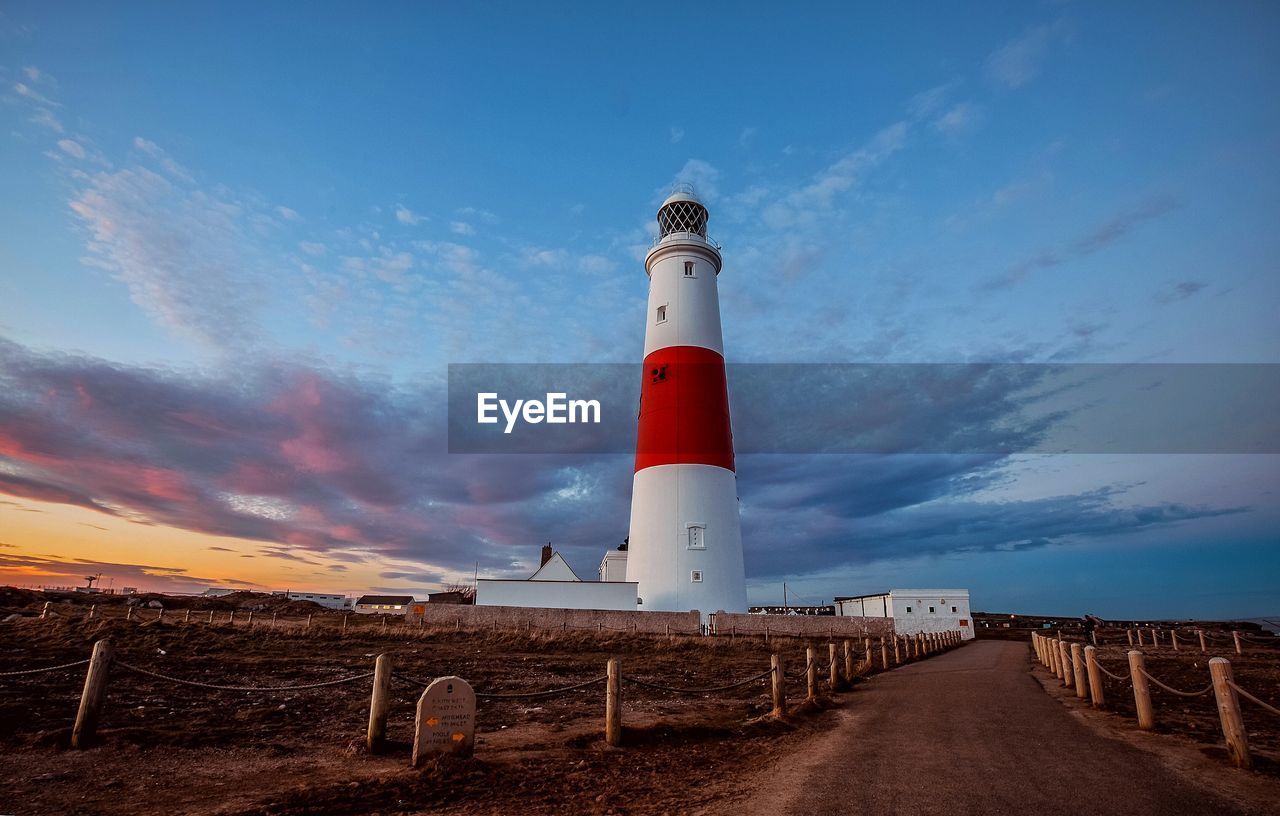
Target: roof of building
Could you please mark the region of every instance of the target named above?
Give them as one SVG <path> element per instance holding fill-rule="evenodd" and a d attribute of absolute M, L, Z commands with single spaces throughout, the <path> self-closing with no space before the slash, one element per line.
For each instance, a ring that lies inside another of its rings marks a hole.
<path fill-rule="evenodd" d="M 533 573 L 528 580 L 557 580 L 580 581 L 580 578 L 558 552 L 553 552 L 552 556 Z"/>
<path fill-rule="evenodd" d="M 858 600 L 870 598 L 876 598 L 890 595 L 889 591 L 883 592 L 851 596 L 835 596 L 834 601 L 838 603 L 844 601 Z"/>
<path fill-rule="evenodd" d="M 389 604 L 394 605 L 398 604 L 402 605 L 411 603 L 415 600 L 413 596 L 405 595 L 363 595 L 356 601 L 357 605 L 385 605 Z"/>

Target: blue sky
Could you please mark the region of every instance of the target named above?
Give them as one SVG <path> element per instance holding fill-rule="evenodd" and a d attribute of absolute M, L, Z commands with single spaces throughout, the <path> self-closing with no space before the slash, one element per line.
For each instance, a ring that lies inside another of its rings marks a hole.
<path fill-rule="evenodd" d="M 814 4 L 784 16 L 765 6 L 412 5 L 356 13 L 338 5 L 124 6 L 10 4 L 0 14 L 0 334 L 4 339 L 0 463 L 0 526 L 14 576 L 76 575 L 87 561 L 175 588 L 207 581 L 421 589 L 471 573 L 518 574 L 549 538 L 584 572 L 625 533 L 630 471 L 625 457 L 450 457 L 442 452 L 440 385 L 448 362 L 630 362 L 641 356 L 645 289 L 642 262 L 656 206 L 674 180 L 692 181 L 712 209 L 711 234 L 726 247 L 721 285 L 726 353 L 731 362 L 1277 362 L 1280 230 L 1277 10 L 1272 4 L 931 4 L 910 8 Z M 752 599 L 771 600 L 784 580 L 812 600 L 900 585 L 969 585 L 978 607 L 1130 615 L 1256 615 L 1280 610 L 1275 456 L 1055 456 L 1051 457 L 743 457 L 739 468 Z M 141 525 L 171 536 L 128 543 Z"/>

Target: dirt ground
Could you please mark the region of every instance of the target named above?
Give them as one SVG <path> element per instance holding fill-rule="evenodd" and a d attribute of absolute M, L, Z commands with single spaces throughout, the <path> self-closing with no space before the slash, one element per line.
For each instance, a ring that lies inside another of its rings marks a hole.
<path fill-rule="evenodd" d="M 1208 660 L 1215 656 L 1230 660 L 1236 684 L 1269 704 L 1280 709 L 1280 641 L 1252 635 L 1242 643 L 1244 654 L 1236 654 L 1230 636 L 1217 633 L 1206 641 L 1207 650 L 1202 653 L 1195 635 L 1180 636 L 1180 650 L 1175 652 L 1171 647 L 1166 633 L 1159 647 L 1152 647 L 1149 642 L 1141 647 L 1147 672 L 1169 686 L 1184 692 L 1200 691 L 1210 686 Z M 1177 734 L 1206 745 L 1223 746 L 1223 738 L 1214 695 L 1210 692 L 1194 698 L 1179 697 L 1149 683 L 1158 733 Z M 1280 777 L 1280 717 L 1242 698 L 1241 711 L 1257 771 Z M 1127 654 L 1130 648 L 1124 633 L 1108 632 L 1101 639 L 1098 654 L 1099 664 L 1112 674 L 1126 678 L 1129 672 Z M 1116 680 L 1103 674 L 1106 709 L 1136 722 L 1136 709 L 1129 680 Z"/>
<path fill-rule="evenodd" d="M 371 671 L 377 653 L 393 654 L 396 675 L 386 751 L 373 756 L 363 748 L 371 680 L 289 693 L 226 691 L 184 686 L 114 667 L 96 747 L 88 751 L 67 750 L 85 667 L 37 675 L 0 678 L 0 812 L 17 814 L 137 812 L 247 814 L 553 813 L 648 814 L 694 812 L 731 792 L 727 768 L 764 763 L 795 748 L 832 722 L 829 710 L 793 705 L 804 696 L 803 679 L 789 684 L 793 715 L 783 722 L 761 717 L 770 709 L 767 679 L 729 691 L 689 696 L 625 685 L 624 748 L 611 748 L 603 743 L 603 684 L 549 699 L 480 701 L 476 753 L 472 760 L 438 762 L 418 772 L 408 768 L 414 702 L 421 687 L 410 681 L 457 673 L 482 692 L 541 691 L 603 676 L 607 659 L 617 656 L 626 675 L 684 688 L 720 685 L 767 670 L 770 651 L 781 651 L 790 671 L 800 673 L 805 641 L 648 636 L 606 632 L 480 632 L 432 631 L 362 619 L 341 634 L 341 614 L 318 612 L 309 632 L 297 616 L 272 628 L 264 614 L 253 627 L 207 622 L 207 611 L 186 623 L 170 608 L 163 623 L 145 606 L 126 622 L 124 604 L 113 604 L 88 621 L 85 602 L 58 603 L 47 621 L 37 618 L 45 596 L 9 590 L 0 596 L 0 673 L 85 659 L 96 639 L 111 638 L 118 661 L 181 678 L 219 684 L 282 685 L 334 679 Z M 215 607 L 219 613 L 238 607 L 234 600 Z"/>

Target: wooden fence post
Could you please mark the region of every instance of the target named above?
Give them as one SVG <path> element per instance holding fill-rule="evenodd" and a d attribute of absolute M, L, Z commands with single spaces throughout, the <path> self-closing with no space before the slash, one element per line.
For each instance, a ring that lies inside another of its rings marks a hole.
<path fill-rule="evenodd" d="M 1237 694 L 1233 686 L 1233 674 L 1230 662 L 1226 658 L 1216 657 L 1210 659 L 1209 666 L 1222 729 L 1227 742 L 1228 752 L 1233 765 L 1239 768 L 1247 769 L 1252 766 L 1246 731 L 1242 721 Z"/>
<path fill-rule="evenodd" d="M 1202 653 L 1206 652 L 1206 644 L 1204 632 L 1201 628 L 1200 630 L 1197 630 L 1198 634 L 1200 649 Z"/>
<path fill-rule="evenodd" d="M 1172 629 L 1170 633 L 1171 637 L 1171 643 L 1172 647 L 1175 652 L 1180 651 L 1178 642 L 1177 637 L 1177 629 Z"/>
<path fill-rule="evenodd" d="M 1240 636 L 1238 630 L 1234 630 L 1232 632 L 1235 650 L 1238 655 L 1242 655 L 1243 654 Z"/>
<path fill-rule="evenodd" d="M 90 620 L 94 619 L 96 612 L 96 604 L 92 604 L 89 609 L 87 619 Z"/>
<path fill-rule="evenodd" d="M 43 605 L 41 613 L 39 617 L 42 620 L 47 618 L 50 610 L 51 605 L 51 601 L 46 601 Z"/>
<path fill-rule="evenodd" d="M 208 625 L 212 625 L 214 621 L 214 611 L 210 610 L 208 617 Z"/>
<path fill-rule="evenodd" d="M 807 665 L 806 678 L 807 676 L 807 699 L 810 703 L 817 699 L 817 665 L 814 647 L 807 647 L 806 651 Z"/>
<path fill-rule="evenodd" d="M 107 638 L 95 642 L 90 661 L 71 738 L 71 747 L 78 750 L 86 748 L 92 742 L 99 719 L 101 708 L 105 699 L 105 691 L 113 655 L 112 644 Z"/>
<path fill-rule="evenodd" d="M 1071 646 L 1071 655 L 1074 680 L 1076 691 L 1076 697 L 1082 699 L 1087 698 L 1088 694 L 1086 687 L 1086 674 L 1081 644 L 1073 643 Z"/>
<path fill-rule="evenodd" d="M 247 625 L 251 630 L 253 626 L 254 610 L 250 610 L 248 614 Z"/>
<path fill-rule="evenodd" d="M 837 691 L 840 686 L 837 655 L 837 648 L 835 643 L 828 643 L 829 673 L 828 681 L 832 692 Z"/>
<path fill-rule="evenodd" d="M 386 728 L 389 706 L 390 689 L 392 677 L 392 656 L 385 653 L 377 656 L 373 681 L 366 743 L 368 750 L 375 753 L 381 750 L 385 744 Z"/>
<path fill-rule="evenodd" d="M 231 610 L 229 618 L 229 624 L 234 626 L 235 622 L 235 610 Z"/>
<path fill-rule="evenodd" d="M 349 614 L 344 614 L 341 631 L 344 636 L 347 631 Z"/>
<path fill-rule="evenodd" d="M 773 709 L 771 715 L 776 718 L 784 717 L 787 713 L 783 668 L 782 662 L 779 654 L 775 653 L 770 657 L 771 671 L 771 689 Z"/>
<path fill-rule="evenodd" d="M 1132 650 L 1128 652 L 1131 680 L 1133 688 L 1138 721 L 1138 727 L 1142 730 L 1153 730 L 1155 723 L 1149 687 L 1145 673 L 1145 665 L 1143 653 L 1137 650 Z"/>
<path fill-rule="evenodd" d="M 184 624 L 190 622 L 191 609 L 189 608 L 185 610 L 184 617 L 184 621 L 183 619 Z"/>
<path fill-rule="evenodd" d="M 1059 640 L 1060 659 L 1063 673 L 1062 680 L 1064 688 L 1073 688 L 1073 671 L 1071 663 L 1070 650 L 1069 644 L 1064 640 Z"/>
<path fill-rule="evenodd" d="M 132 621 L 134 613 L 134 605 L 128 605 L 126 615 L 126 621 Z"/>
<path fill-rule="evenodd" d="M 273 612 L 271 622 L 271 628 L 273 631 L 276 627 L 278 613 Z"/>
<path fill-rule="evenodd" d="M 893 639 L 894 657 L 894 665 L 900 665 L 901 663 L 899 640 L 896 634 L 891 638 Z"/>
<path fill-rule="evenodd" d="M 158 613 L 157 619 L 156 623 L 162 623 L 164 616 L 165 610 L 162 606 Z"/>
<path fill-rule="evenodd" d="M 1097 662 L 1096 647 L 1091 646 L 1084 648 L 1085 659 L 1092 707 L 1101 707 L 1104 703 L 1104 686 L 1101 672 Z"/>
<path fill-rule="evenodd" d="M 855 674 L 854 667 L 853 648 L 850 640 L 844 640 L 844 660 L 845 678 L 847 685 L 852 686 Z"/>
<path fill-rule="evenodd" d="M 605 735 L 606 743 L 611 746 L 618 746 L 622 743 L 621 677 L 618 659 L 614 658 L 608 660 L 607 667 L 606 711 Z"/>
<path fill-rule="evenodd" d="M 311 627 L 313 614 L 309 613 L 306 620 L 306 630 L 309 631 Z"/>

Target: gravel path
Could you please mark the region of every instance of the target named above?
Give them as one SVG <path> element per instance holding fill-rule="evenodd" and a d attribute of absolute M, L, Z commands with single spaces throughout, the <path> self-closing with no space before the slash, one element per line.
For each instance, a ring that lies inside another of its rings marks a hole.
<path fill-rule="evenodd" d="M 1280 813 L 1280 800 L 1225 798 L 1191 782 L 1158 755 L 1093 727 L 1048 693 L 1031 674 L 1028 646 L 1019 642 L 982 641 L 878 677 L 855 692 L 838 715 L 841 722 L 803 751 L 762 773 L 749 797 L 739 798 L 725 813 L 818 816 L 835 814 L 893 814 L 897 816 L 1032 814 L 1039 816 L 1094 814 L 1154 814 L 1178 816 Z M 1223 767 L 1222 774 L 1242 773 Z"/>

